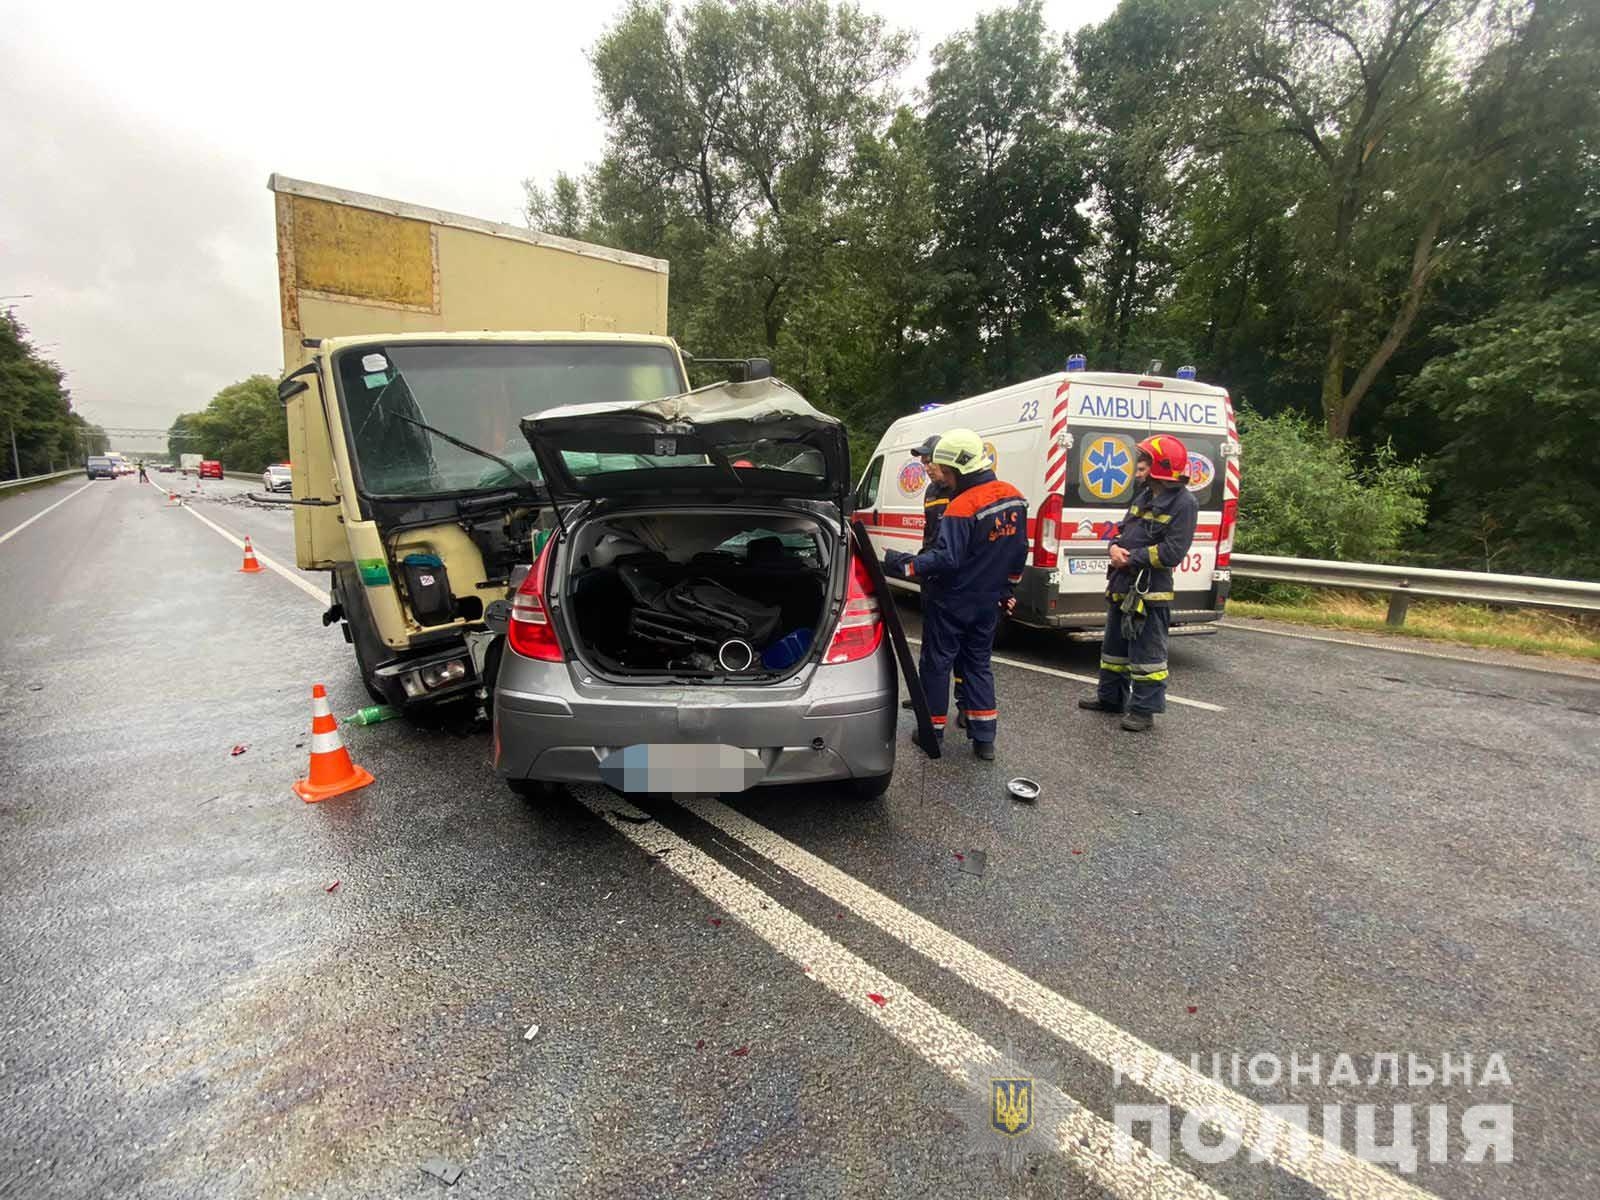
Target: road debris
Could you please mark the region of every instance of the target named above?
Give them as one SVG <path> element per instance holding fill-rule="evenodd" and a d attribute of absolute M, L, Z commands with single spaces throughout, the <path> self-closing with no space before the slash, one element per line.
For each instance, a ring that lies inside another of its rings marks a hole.
<path fill-rule="evenodd" d="M 531 1024 L 523 1036 L 523 1040 L 530 1042 L 534 1040 L 538 1033 L 540 1028 L 539 1024 Z"/>
<path fill-rule="evenodd" d="M 342 724 L 346 725 L 367 726 L 373 725 L 396 718 L 401 715 L 399 710 L 387 705 L 371 705 L 362 708 L 342 720 Z"/>
<path fill-rule="evenodd" d="M 980 877 L 985 874 L 987 856 L 985 851 L 979 850 L 971 850 L 964 856 L 957 856 L 961 859 L 959 868 L 961 872 Z"/>
<path fill-rule="evenodd" d="M 438 1179 L 447 1186 L 453 1186 L 463 1173 L 463 1168 L 440 1158 L 434 1158 L 426 1161 L 421 1167 L 422 1172 Z"/>
<path fill-rule="evenodd" d="M 749 1051 L 749 1046 L 744 1046 L 736 1049 L 731 1052 L 731 1056 L 738 1057 L 743 1057 L 748 1055 Z"/>
<path fill-rule="evenodd" d="M 883 995 L 876 993 L 868 993 L 867 998 L 880 1007 L 886 1006 L 887 1000 Z"/>
<path fill-rule="evenodd" d="M 1026 803 L 1034 803 L 1042 791 L 1041 784 L 1025 777 L 1016 777 L 1009 780 L 1007 784 L 1008 793 L 1016 800 Z"/>
<path fill-rule="evenodd" d="M 231 748 L 230 755 L 236 757 L 242 755 L 247 752 L 248 746 L 245 744 L 236 744 Z"/>
<path fill-rule="evenodd" d="M 336 880 L 325 887 L 324 892 L 331 893 L 340 887 L 341 880 Z"/>

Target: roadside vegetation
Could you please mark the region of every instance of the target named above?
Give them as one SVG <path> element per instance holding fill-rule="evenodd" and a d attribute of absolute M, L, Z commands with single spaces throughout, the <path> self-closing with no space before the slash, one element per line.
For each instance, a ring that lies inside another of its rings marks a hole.
<path fill-rule="evenodd" d="M 88 455 L 104 453 L 109 446 L 105 432 L 74 411 L 61 368 L 35 348 L 26 329 L 12 310 L 0 310 L 0 479 L 24 478 L 81 465 Z"/>
<path fill-rule="evenodd" d="M 202 458 L 219 460 L 229 471 L 256 472 L 273 463 L 288 460 L 287 430 L 283 410 L 276 393 L 276 380 L 266 375 L 254 375 L 220 390 L 202 412 L 181 414 L 169 428 L 169 453 L 175 462 L 183 453 L 200 454 Z"/>
<path fill-rule="evenodd" d="M 1304 592 L 1297 596 L 1277 598 L 1270 602 L 1229 600 L 1229 617 L 1252 617 L 1368 633 L 1413 637 L 1539 655 L 1569 657 L 1600 662 L 1600 622 L 1592 618 L 1529 610 L 1506 609 L 1442 600 L 1412 599 L 1404 625 L 1398 628 L 1386 625 L 1387 597 L 1336 591 Z"/>

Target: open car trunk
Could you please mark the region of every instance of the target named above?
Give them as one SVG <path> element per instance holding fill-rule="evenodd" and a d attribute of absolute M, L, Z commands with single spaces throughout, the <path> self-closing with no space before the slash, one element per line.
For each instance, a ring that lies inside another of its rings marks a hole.
<path fill-rule="evenodd" d="M 583 660 L 605 676 L 639 681 L 670 679 L 725 684 L 769 683 L 795 673 L 816 656 L 831 626 L 840 534 L 827 521 L 799 510 L 635 509 L 593 517 L 573 530 L 565 579 L 566 628 Z"/>

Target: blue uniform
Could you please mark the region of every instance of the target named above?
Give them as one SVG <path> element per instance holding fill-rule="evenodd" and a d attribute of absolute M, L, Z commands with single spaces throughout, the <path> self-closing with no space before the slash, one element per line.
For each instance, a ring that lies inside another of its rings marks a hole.
<path fill-rule="evenodd" d="M 938 603 L 925 609 L 920 674 L 935 729 L 941 736 L 947 723 L 951 667 L 959 660 L 962 665 L 969 738 L 979 743 L 995 741 L 998 713 L 990 655 L 1001 603 L 1020 580 L 1027 556 L 1027 502 L 1017 490 L 985 470 L 963 477 L 955 498 L 946 506 L 933 546 L 914 556 L 896 550 L 885 553 L 887 571 L 936 586 Z"/>
<path fill-rule="evenodd" d="M 1199 510 L 1194 496 L 1182 485 L 1157 490 L 1147 486 L 1138 492 L 1111 543 L 1130 551 L 1129 566 L 1109 568 L 1106 593 L 1109 603 L 1101 656 L 1098 695 L 1103 703 L 1144 715 L 1164 712 L 1168 675 L 1168 633 L 1171 601 L 1175 598 L 1174 570 L 1191 548 Z M 1131 590 L 1143 598 L 1143 621 L 1124 631 L 1122 601 Z"/>

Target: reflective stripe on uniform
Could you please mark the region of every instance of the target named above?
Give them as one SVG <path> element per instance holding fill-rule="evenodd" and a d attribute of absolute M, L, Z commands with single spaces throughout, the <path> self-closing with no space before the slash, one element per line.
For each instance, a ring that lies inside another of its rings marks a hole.
<path fill-rule="evenodd" d="M 1126 674 L 1130 673 L 1131 668 L 1125 661 L 1121 662 L 1110 661 L 1103 658 L 1100 664 L 1101 670 L 1119 674 Z"/>
<path fill-rule="evenodd" d="M 1130 678 L 1135 682 L 1152 683 L 1165 681 L 1170 673 L 1165 669 L 1156 672 L 1144 674 L 1135 671 L 1131 671 Z"/>
<path fill-rule="evenodd" d="M 968 710 L 967 714 L 970 721 L 989 721 L 996 720 L 998 716 L 998 709 L 990 709 L 988 710 Z"/>
<path fill-rule="evenodd" d="M 977 511 L 974 515 L 975 520 L 984 518 L 1012 508 L 1020 508 L 1025 511 L 1027 506 L 1025 501 L 1015 497 L 1009 497 Z"/>
<path fill-rule="evenodd" d="M 1147 548 L 1148 557 L 1152 566 L 1160 567 L 1161 563 L 1157 546 L 1153 545 Z"/>
<path fill-rule="evenodd" d="M 1143 595 L 1143 599 L 1148 603 L 1150 603 L 1175 600 L 1175 594 L 1172 590 L 1163 592 L 1151 592 Z M 1112 597 L 1115 599 L 1120 599 L 1120 597 Z"/>

